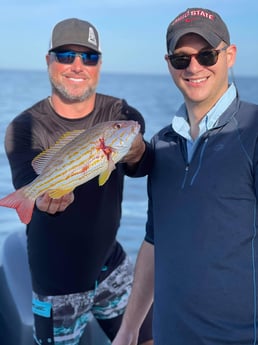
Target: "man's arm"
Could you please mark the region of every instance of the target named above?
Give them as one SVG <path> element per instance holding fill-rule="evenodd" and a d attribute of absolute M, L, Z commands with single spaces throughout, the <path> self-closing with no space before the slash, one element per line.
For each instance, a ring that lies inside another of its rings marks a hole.
<path fill-rule="evenodd" d="M 154 246 L 144 240 L 141 247 L 137 258 L 134 277 L 134 281 L 131 294 L 129 300 L 123 319 L 121 327 L 114 340 L 112 345 L 137 345 L 139 330 L 148 311 L 153 301 L 154 279 Z"/>

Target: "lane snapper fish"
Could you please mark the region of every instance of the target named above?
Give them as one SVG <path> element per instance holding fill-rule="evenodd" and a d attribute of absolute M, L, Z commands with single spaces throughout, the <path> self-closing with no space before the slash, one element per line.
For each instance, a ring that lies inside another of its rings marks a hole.
<path fill-rule="evenodd" d="M 89 129 L 85 130 L 77 130 L 65 133 L 56 143 L 54 146 L 41 153 L 32 160 L 32 166 L 38 175 L 32 182 L 27 185 L 8 195 L 0 200 L 0 206 L 15 208 L 21 221 L 26 224 L 30 222 L 36 198 L 47 191 L 51 198 L 57 199 L 72 191 L 78 186 L 88 181 L 97 176 L 99 176 L 98 182 L 101 187 L 108 179 L 111 173 L 115 168 L 115 164 L 125 156 L 129 150 L 134 139 L 139 132 L 140 127 L 137 121 L 111 121 L 100 123 Z"/>

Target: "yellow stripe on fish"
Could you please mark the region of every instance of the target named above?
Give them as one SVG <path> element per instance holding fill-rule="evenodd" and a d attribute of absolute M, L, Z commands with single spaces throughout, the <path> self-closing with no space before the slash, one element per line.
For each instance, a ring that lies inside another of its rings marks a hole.
<path fill-rule="evenodd" d="M 33 159 L 32 164 L 34 169 L 39 176 L 29 184 L 1 199 L 0 200 L 0 206 L 15 208 L 22 222 L 26 224 L 30 222 L 36 198 L 47 191 L 51 198 L 59 198 L 72 191 L 78 186 L 99 175 L 99 185 L 103 185 L 108 179 L 111 173 L 115 168 L 115 164 L 124 157 L 129 150 L 134 140 L 140 129 L 140 125 L 134 121 L 109 121 L 98 124 L 88 130 L 78 130 L 66 133 L 59 139 L 53 147 L 41 153 Z"/>

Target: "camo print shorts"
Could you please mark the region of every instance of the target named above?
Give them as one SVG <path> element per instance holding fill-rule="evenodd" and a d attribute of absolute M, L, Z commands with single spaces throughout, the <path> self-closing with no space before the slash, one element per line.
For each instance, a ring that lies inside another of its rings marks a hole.
<path fill-rule="evenodd" d="M 130 295 L 133 276 L 133 265 L 127 256 L 122 263 L 116 268 L 104 280 L 97 284 L 95 290 L 85 292 L 66 295 L 54 296 L 40 296 L 33 292 L 33 310 L 35 322 L 34 337 L 35 344 L 46 345 L 53 344 L 60 345 L 66 344 L 72 345 L 79 344 L 79 341 L 88 322 L 93 315 L 98 319 L 102 320 L 115 318 L 123 313 L 127 304 L 129 293 Z"/>

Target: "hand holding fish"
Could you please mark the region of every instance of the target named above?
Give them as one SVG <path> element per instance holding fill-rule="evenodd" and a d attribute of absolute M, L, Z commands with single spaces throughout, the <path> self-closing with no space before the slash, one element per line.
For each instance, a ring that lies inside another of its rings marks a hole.
<path fill-rule="evenodd" d="M 39 196 L 36 200 L 36 205 L 39 210 L 43 212 L 46 212 L 50 214 L 54 214 L 58 212 L 63 212 L 74 200 L 74 194 L 75 193 L 71 192 L 65 195 L 58 199 L 54 199 L 50 197 L 48 193 L 47 192 Z"/>
<path fill-rule="evenodd" d="M 132 144 L 130 149 L 120 162 L 127 163 L 128 165 L 135 164 L 139 162 L 142 156 L 145 151 L 145 143 L 143 139 L 143 137 L 141 133 L 139 133 L 135 138 Z"/>

